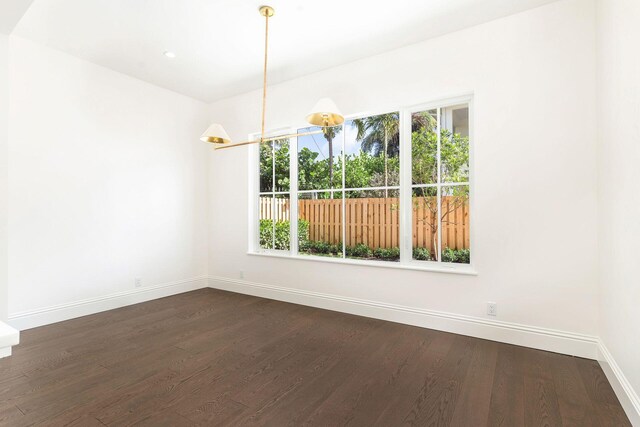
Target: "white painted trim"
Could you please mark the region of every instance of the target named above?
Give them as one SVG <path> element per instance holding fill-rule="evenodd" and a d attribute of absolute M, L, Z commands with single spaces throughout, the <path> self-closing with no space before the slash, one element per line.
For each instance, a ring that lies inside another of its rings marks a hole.
<path fill-rule="evenodd" d="M 368 260 L 353 258 L 348 258 L 313 255 L 291 255 L 290 251 L 282 250 L 261 249 L 260 251 L 254 252 L 247 252 L 247 255 L 254 256 L 271 257 L 296 260 L 309 261 L 314 261 L 338 264 L 385 268 L 420 271 L 440 273 L 446 273 L 475 276 L 479 274 L 469 264 L 460 264 L 431 261 L 419 261 L 411 259 L 404 264 L 400 262 L 376 260 Z"/>
<path fill-rule="evenodd" d="M 8 320 L 10 325 L 19 330 L 23 330 L 97 313 L 147 301 L 207 287 L 208 283 L 207 275 L 194 278 L 114 293 L 109 295 L 86 299 L 63 304 L 10 314 Z"/>
<path fill-rule="evenodd" d="M 485 339 L 582 357 L 596 359 L 598 355 L 598 337 L 538 327 L 486 319 L 450 313 L 333 295 L 221 277 L 210 277 L 209 286 L 213 288 L 326 309 L 438 330 Z"/>
<path fill-rule="evenodd" d="M 616 394 L 632 425 L 636 426 L 640 426 L 640 398 L 629 382 L 604 343 L 599 338 L 598 342 L 599 350 L 599 362 L 603 370 Z"/>
<path fill-rule="evenodd" d="M 11 348 L 19 343 L 19 333 L 16 329 L 0 321 L 0 358 L 7 357 L 11 355 Z"/>

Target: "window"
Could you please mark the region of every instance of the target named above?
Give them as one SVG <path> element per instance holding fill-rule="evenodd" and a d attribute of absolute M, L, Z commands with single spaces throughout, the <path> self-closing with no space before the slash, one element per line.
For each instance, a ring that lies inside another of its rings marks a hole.
<path fill-rule="evenodd" d="M 344 149 L 343 126 L 323 129 L 316 127 L 298 129 L 299 133 L 318 131 L 322 130 L 322 133 L 297 137 L 298 195 L 298 246 L 300 254 L 334 257 L 342 257 L 344 252 L 343 237 L 343 173 Z"/>
<path fill-rule="evenodd" d="M 259 151 L 260 162 L 258 215 L 259 221 L 259 249 L 278 250 L 290 250 L 290 162 L 289 158 L 290 144 L 289 138 L 260 144 Z"/>
<path fill-rule="evenodd" d="M 454 106 L 411 112 L 411 168 L 412 226 L 412 257 L 416 260 L 470 264 L 469 185 L 469 112 L 468 103 Z"/>
<path fill-rule="evenodd" d="M 471 261 L 470 197 L 471 193 L 470 167 L 471 99 L 467 97 L 431 105 L 426 108 L 412 108 L 380 114 L 348 119 L 343 125 L 326 129 L 310 127 L 296 129 L 300 133 L 310 133 L 296 138 L 276 140 L 256 147 L 254 158 L 260 159 L 252 170 L 259 170 L 258 195 L 255 210 L 258 226 L 251 243 L 254 253 L 276 252 L 281 255 L 383 265 L 395 265 L 423 268 L 439 267 L 463 271 Z"/>

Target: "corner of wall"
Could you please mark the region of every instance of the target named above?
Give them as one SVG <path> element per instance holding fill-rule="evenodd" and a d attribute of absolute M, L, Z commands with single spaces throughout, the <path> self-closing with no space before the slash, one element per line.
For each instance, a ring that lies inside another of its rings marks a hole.
<path fill-rule="evenodd" d="M 640 321 L 636 306 L 638 292 L 635 285 L 635 247 L 640 236 L 640 228 L 635 225 L 640 211 L 640 198 L 633 194 L 640 180 L 636 166 L 640 151 L 637 147 L 640 140 L 640 129 L 637 125 L 637 114 L 640 107 L 640 87 L 636 84 L 640 61 L 635 53 L 640 37 L 637 22 L 640 17 L 640 4 L 633 0 L 595 0 L 596 10 L 596 78 L 598 162 L 597 166 L 598 220 L 598 307 L 599 362 L 632 424 L 640 427 L 640 370 L 637 361 L 640 348 L 633 326 Z"/>
<path fill-rule="evenodd" d="M 9 122 L 8 118 L 9 114 L 9 37 L 0 33 L 0 175 L 0 290 L 0 321 L 6 320 L 8 313 L 8 260 L 7 256 L 8 242 L 8 126 Z"/>

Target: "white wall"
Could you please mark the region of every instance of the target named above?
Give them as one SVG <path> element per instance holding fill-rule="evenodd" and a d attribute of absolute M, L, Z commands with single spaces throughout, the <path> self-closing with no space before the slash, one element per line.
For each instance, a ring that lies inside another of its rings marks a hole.
<path fill-rule="evenodd" d="M 309 108 L 321 96 L 331 96 L 346 114 L 390 109 L 424 102 L 447 95 L 470 91 L 475 92 L 475 222 L 476 250 L 473 258 L 479 273 L 476 277 L 270 258 L 247 255 L 248 190 L 247 148 L 239 148 L 210 154 L 210 275 L 238 279 L 241 269 L 248 281 L 484 318 L 487 300 L 498 302 L 499 320 L 592 335 L 597 334 L 597 225 L 595 21 L 595 6 L 593 1 L 565 0 L 492 22 L 270 87 L 267 122 L 272 129 L 300 124 Z M 211 119 L 224 124 L 233 139 L 240 141 L 259 129 L 260 91 L 256 91 L 212 104 Z"/>
<path fill-rule="evenodd" d="M 8 70 L 9 62 L 9 37 L 0 33 L 0 321 L 6 321 L 7 317 L 8 298 L 7 281 L 7 223 L 8 219 L 7 215 L 8 205 L 7 195 L 8 175 L 7 167 L 9 96 L 9 74 Z"/>
<path fill-rule="evenodd" d="M 600 131 L 600 238 L 601 326 L 600 337 L 635 391 L 636 399 L 640 390 L 640 337 L 637 330 L 640 323 L 640 281 L 638 277 L 638 251 L 640 239 L 640 103 L 640 57 L 637 50 L 640 45 L 640 3 L 635 0 L 600 0 L 599 5 L 599 114 L 601 126 Z M 636 401 L 636 421 L 640 424 L 640 401 Z"/>
<path fill-rule="evenodd" d="M 205 104 L 11 35 L 11 89 L 9 153 L 9 316 L 86 299 L 97 298 L 134 289 L 134 278 L 140 277 L 144 288 L 207 275 L 206 208 L 206 147 L 197 139 L 207 121 Z"/>

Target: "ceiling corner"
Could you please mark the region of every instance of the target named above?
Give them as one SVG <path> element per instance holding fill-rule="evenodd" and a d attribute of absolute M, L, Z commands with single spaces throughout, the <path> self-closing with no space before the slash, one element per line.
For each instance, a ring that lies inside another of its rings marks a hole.
<path fill-rule="evenodd" d="M 33 2 L 35 0 L 2 0 L 2 4 L 0 6 L 0 33 L 6 34 L 10 34 L 27 11 Z"/>

